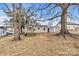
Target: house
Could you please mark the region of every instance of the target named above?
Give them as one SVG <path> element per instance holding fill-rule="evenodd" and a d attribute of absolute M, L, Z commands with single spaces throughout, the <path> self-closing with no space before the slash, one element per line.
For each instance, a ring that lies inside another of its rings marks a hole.
<path fill-rule="evenodd" d="M 74 31 L 79 30 L 79 24 L 72 22 L 67 22 L 67 29 L 70 31 Z M 50 27 L 49 33 L 50 32 L 60 32 L 61 26 L 60 21 L 57 25 L 56 23 L 56 26 Z"/>
<path fill-rule="evenodd" d="M 25 33 L 43 33 L 48 32 L 48 28 L 47 25 L 25 25 L 25 29 L 22 31 L 25 31 Z"/>
<path fill-rule="evenodd" d="M 60 27 L 58 26 L 54 26 L 49 28 L 49 32 L 54 32 L 58 33 L 60 31 Z"/>
<path fill-rule="evenodd" d="M 14 28 L 10 26 L 7 26 L 6 29 L 7 34 L 13 34 L 14 32 Z"/>
<path fill-rule="evenodd" d="M 6 35 L 6 29 L 4 27 L 0 26 L 0 36 L 2 36 Z"/>
<path fill-rule="evenodd" d="M 14 28 L 11 26 L 2 25 L 2 26 L 0 26 L 0 33 L 2 37 L 2 34 L 9 35 L 9 34 L 13 34 L 14 33 Z M 2 32 L 3 32 L 3 33 Z M 1 34 L 2 33 L 2 34 Z"/>
<path fill-rule="evenodd" d="M 31 19 L 29 21 L 29 17 L 28 20 L 26 17 L 26 25 L 24 25 L 24 29 L 22 29 L 22 32 L 25 33 L 43 33 L 48 32 L 48 26 L 46 25 L 41 25 L 41 23 Z"/>

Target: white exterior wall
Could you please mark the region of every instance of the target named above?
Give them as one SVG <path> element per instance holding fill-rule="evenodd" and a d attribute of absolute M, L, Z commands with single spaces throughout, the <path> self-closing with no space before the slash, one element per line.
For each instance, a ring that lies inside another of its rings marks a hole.
<path fill-rule="evenodd" d="M 74 25 L 67 25 L 68 30 L 69 29 L 73 29 L 74 31 L 75 27 Z"/>
<path fill-rule="evenodd" d="M 70 29 L 74 30 L 78 27 L 79 27 L 78 25 L 67 25 L 67 28 Z"/>
<path fill-rule="evenodd" d="M 57 25 L 60 27 L 51 27 L 49 31 L 50 32 L 58 32 L 56 33 L 60 32 L 61 27 L 59 26 L 61 25 Z M 76 30 L 77 27 L 79 27 L 78 25 L 67 25 L 67 28 L 70 32 L 72 30 Z"/>
<path fill-rule="evenodd" d="M 24 30 L 25 32 L 26 34 L 27 32 L 27 28 L 26 26 Z"/>
<path fill-rule="evenodd" d="M 33 31 L 31 30 L 27 27 L 26 26 L 24 30 L 26 34 L 27 33 L 31 33 Z"/>
<path fill-rule="evenodd" d="M 56 33 L 60 32 L 60 28 L 57 28 L 53 27 L 49 29 L 49 32 L 56 32 Z"/>
<path fill-rule="evenodd" d="M 7 33 L 14 33 L 14 28 L 7 28 Z"/>
<path fill-rule="evenodd" d="M 6 31 L 5 30 L 0 28 L 0 36 L 2 36 L 6 35 Z"/>
<path fill-rule="evenodd" d="M 48 28 L 47 27 L 40 27 L 38 30 L 38 27 L 34 27 L 35 30 L 34 33 L 43 33 L 41 32 L 45 33 L 43 32 L 48 32 Z M 45 28 L 45 30 L 43 29 Z"/>
<path fill-rule="evenodd" d="M 41 32 L 45 33 L 43 32 L 48 32 L 48 28 L 47 27 L 35 27 L 31 28 L 31 31 L 30 28 L 25 27 L 25 33 L 43 33 Z M 45 28 L 45 30 L 43 29 Z M 39 28 L 39 29 L 38 30 L 38 28 Z M 34 31 L 34 29 L 35 29 L 35 30 Z"/>

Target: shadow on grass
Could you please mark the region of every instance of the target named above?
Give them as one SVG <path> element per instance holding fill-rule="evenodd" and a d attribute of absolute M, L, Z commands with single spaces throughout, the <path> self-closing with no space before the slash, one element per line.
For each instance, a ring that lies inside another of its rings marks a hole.
<path fill-rule="evenodd" d="M 69 36 L 75 39 L 79 40 L 79 35 L 77 34 L 70 34 Z"/>
<path fill-rule="evenodd" d="M 25 33 L 24 36 L 31 37 L 32 36 L 36 36 L 38 34 L 34 33 Z"/>
<path fill-rule="evenodd" d="M 79 40 L 79 35 L 78 34 L 74 34 L 70 33 L 64 35 L 64 36 L 59 33 L 52 35 L 55 36 L 59 37 L 61 36 L 66 40 L 67 40 L 66 36 L 69 36 L 75 39 Z"/>

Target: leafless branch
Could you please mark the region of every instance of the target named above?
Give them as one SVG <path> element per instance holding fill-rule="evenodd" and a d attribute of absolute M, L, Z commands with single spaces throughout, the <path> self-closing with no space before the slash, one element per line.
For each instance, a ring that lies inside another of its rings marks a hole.
<path fill-rule="evenodd" d="M 43 8 L 38 8 L 39 10 L 43 10 L 47 8 L 53 4 L 51 3 L 49 4 Z"/>
<path fill-rule="evenodd" d="M 6 6 L 4 7 L 8 7 L 6 8 L 11 12 L 10 8 L 5 4 L 7 3 L 2 3 Z"/>
<path fill-rule="evenodd" d="M 79 5 L 79 3 L 71 3 L 71 5 Z"/>
<path fill-rule="evenodd" d="M 56 18 L 60 17 L 62 15 L 59 15 L 55 16 L 45 20 L 34 20 L 37 21 L 41 21 L 42 22 L 50 20 L 54 20 Z"/>

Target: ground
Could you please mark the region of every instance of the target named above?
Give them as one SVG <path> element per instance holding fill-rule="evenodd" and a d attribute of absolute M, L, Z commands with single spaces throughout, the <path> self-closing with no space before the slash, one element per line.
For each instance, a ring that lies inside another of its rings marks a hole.
<path fill-rule="evenodd" d="M 23 39 L 20 41 L 12 41 L 13 37 L 14 36 L 2 37 L 1 36 L 0 43 L 0 55 L 4 56 L 8 55 L 13 56 L 21 56 L 19 55 L 24 56 L 30 56 L 28 55 L 35 56 L 46 56 L 61 55 L 79 55 L 79 40 L 71 37 L 67 36 L 65 40 L 62 36 L 54 36 L 55 33 L 45 33 L 43 34 L 38 34 L 34 36 L 30 36 L 26 37 L 28 36 L 24 36 L 20 37 Z"/>

